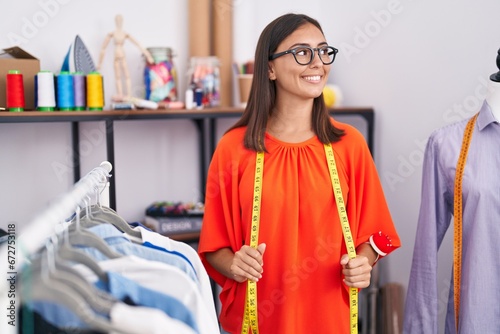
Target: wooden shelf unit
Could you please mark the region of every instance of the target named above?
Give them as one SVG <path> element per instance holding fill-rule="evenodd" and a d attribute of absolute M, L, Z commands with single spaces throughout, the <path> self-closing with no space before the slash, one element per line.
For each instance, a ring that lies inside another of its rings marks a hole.
<path fill-rule="evenodd" d="M 207 173 L 211 158 L 216 145 L 216 119 L 241 116 L 243 109 L 230 107 L 218 107 L 192 110 L 171 110 L 167 109 L 149 110 L 142 109 L 138 110 L 114 110 L 92 111 L 59 111 L 47 112 L 35 111 L 13 112 L 0 112 L 0 123 L 25 123 L 48 122 L 66 122 L 71 124 L 72 134 L 73 166 L 74 181 L 77 182 L 81 177 L 79 139 L 79 122 L 94 121 L 104 121 L 106 126 L 106 143 L 107 159 L 113 166 L 114 174 L 121 168 L 115 164 L 114 143 L 114 121 L 125 121 L 159 119 L 188 119 L 194 121 L 198 133 L 200 166 L 199 170 L 201 183 L 200 187 L 204 194 Z M 367 140 L 368 146 L 373 155 L 374 110 L 369 107 L 344 107 L 330 109 L 332 116 L 341 115 L 361 116 L 367 122 Z M 110 183 L 110 207 L 116 210 L 116 189 L 115 182 L 111 178 Z"/>

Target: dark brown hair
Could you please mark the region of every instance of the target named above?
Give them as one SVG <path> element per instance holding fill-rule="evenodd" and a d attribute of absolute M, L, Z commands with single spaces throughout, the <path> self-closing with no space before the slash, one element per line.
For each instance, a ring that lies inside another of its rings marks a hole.
<path fill-rule="evenodd" d="M 254 70 L 253 79 L 247 105 L 242 116 L 235 125 L 228 130 L 244 126 L 248 126 L 244 138 L 244 146 L 249 149 L 257 151 L 265 151 L 264 137 L 268 120 L 275 105 L 276 91 L 276 86 L 275 81 L 269 79 L 268 68 L 269 70 L 269 56 L 275 52 L 281 42 L 296 30 L 305 24 L 310 23 L 318 28 L 323 34 L 323 31 L 318 21 L 306 15 L 289 13 L 278 17 L 266 26 L 259 38 L 256 49 L 254 61 Z M 335 127 L 330 121 L 330 117 L 323 98 L 322 94 L 315 98 L 313 103 L 312 122 L 313 130 L 322 143 L 326 143 L 337 142 L 344 135 L 344 131 Z"/>

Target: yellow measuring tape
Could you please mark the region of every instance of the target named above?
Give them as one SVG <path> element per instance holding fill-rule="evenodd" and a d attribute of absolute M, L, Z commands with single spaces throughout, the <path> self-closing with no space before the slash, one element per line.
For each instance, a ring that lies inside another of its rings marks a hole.
<path fill-rule="evenodd" d="M 331 144 L 325 144 L 324 146 L 335 199 L 336 201 L 344 237 L 349 258 L 356 258 L 356 251 L 350 228 L 343 198 L 338 174 Z M 254 190 L 253 203 L 250 246 L 254 248 L 258 247 L 258 234 L 260 214 L 262 187 L 262 178 L 264 159 L 264 152 L 258 152 L 256 156 L 256 166 L 254 184 Z M 257 286 L 255 281 L 248 280 L 242 329 L 242 334 L 248 334 L 251 328 L 252 334 L 258 334 L 257 301 Z M 350 334 L 358 334 L 358 288 L 349 288 L 350 320 Z"/>
<path fill-rule="evenodd" d="M 334 195 L 336 202 L 346 246 L 349 258 L 353 260 L 356 256 L 356 251 L 349 224 L 344 202 L 338 174 L 333 151 L 331 144 L 325 144 L 324 146 L 332 184 Z M 350 334 L 358 334 L 358 289 L 350 287 L 349 292 L 350 320 Z"/>
<path fill-rule="evenodd" d="M 252 216 L 250 240 L 250 246 L 256 249 L 258 245 L 258 236 L 260 216 L 261 199 L 262 189 L 262 179 L 264 160 L 264 152 L 257 152 L 256 159 L 256 165 L 254 181 L 253 207 L 252 212 Z M 247 280 L 247 291 L 245 301 L 244 317 L 242 327 L 242 334 L 248 334 L 250 328 L 253 334 L 258 334 L 257 302 L 257 285 L 255 281 L 251 280 Z"/>
<path fill-rule="evenodd" d="M 462 180 L 466 161 L 474 127 L 478 114 L 477 114 L 469 120 L 465 129 L 459 158 L 456 166 L 456 170 L 454 190 L 454 266 L 454 298 L 455 320 L 456 329 L 458 330 L 458 326 L 460 306 L 461 265 L 462 261 Z"/>

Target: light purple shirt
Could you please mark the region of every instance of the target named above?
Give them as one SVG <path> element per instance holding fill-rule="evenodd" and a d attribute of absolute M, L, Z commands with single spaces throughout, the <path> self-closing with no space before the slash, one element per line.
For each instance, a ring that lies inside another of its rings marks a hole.
<path fill-rule="evenodd" d="M 500 124 L 496 122 L 488 104 L 485 102 L 476 121 L 463 176 L 463 242 L 461 288 L 461 297 L 458 332 L 462 334 L 487 333 L 500 333 Z M 457 333 L 455 327 L 453 292 L 453 277 L 451 277 L 449 294 L 445 291 L 438 291 L 437 282 L 438 250 L 452 220 L 455 172 L 467 119 L 441 128 L 432 133 L 427 144 L 424 161 L 421 202 L 411 272 L 406 301 L 404 320 L 404 334 L 429 334 L 438 333 L 438 317 L 446 312 L 445 334 Z M 452 263 L 444 263 L 445 267 L 453 268 Z M 453 225 L 448 232 L 453 233 Z"/>

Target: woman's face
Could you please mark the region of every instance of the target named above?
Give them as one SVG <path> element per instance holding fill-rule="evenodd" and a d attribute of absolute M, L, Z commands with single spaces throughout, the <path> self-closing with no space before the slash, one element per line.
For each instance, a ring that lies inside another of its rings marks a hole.
<path fill-rule="evenodd" d="M 324 65 L 315 51 L 312 62 L 307 65 L 301 65 L 296 62 L 293 54 L 289 53 L 275 59 L 269 62 L 269 78 L 276 81 L 277 95 L 277 99 L 288 102 L 313 99 L 317 97 L 321 94 L 326 83 L 330 69 L 330 65 Z M 325 38 L 319 29 L 311 23 L 306 23 L 300 27 L 285 39 L 282 42 L 278 47 L 275 53 L 281 52 L 295 48 L 298 46 L 308 46 L 314 48 L 327 45 Z"/>

